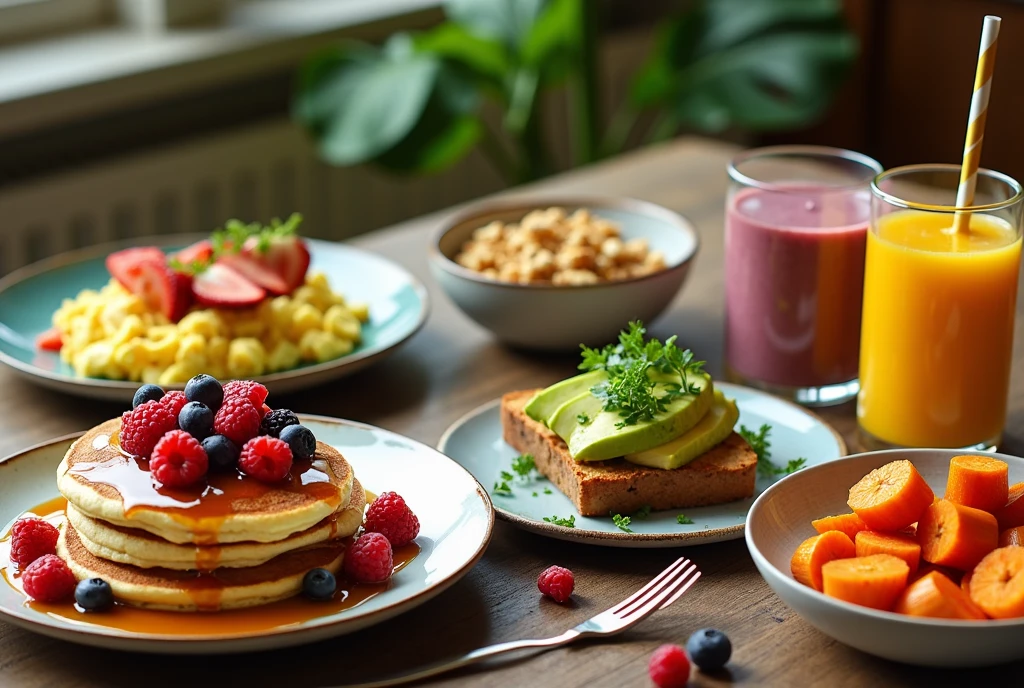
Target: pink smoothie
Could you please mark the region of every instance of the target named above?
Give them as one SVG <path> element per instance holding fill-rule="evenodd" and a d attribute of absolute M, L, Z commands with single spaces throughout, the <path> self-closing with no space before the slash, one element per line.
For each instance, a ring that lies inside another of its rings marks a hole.
<path fill-rule="evenodd" d="M 785 192 L 746 188 L 735 193 L 728 204 L 725 230 L 726 284 L 726 360 L 733 371 L 746 378 L 785 387 L 815 387 L 848 382 L 857 378 L 866 234 L 870 210 L 870 193 L 866 190 L 840 192 L 802 185 L 788 188 Z"/>

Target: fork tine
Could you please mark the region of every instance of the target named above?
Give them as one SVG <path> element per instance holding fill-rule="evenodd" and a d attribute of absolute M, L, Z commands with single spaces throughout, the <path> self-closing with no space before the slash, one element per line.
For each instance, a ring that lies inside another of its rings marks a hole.
<path fill-rule="evenodd" d="M 632 609 L 645 604 L 651 599 L 670 587 L 673 587 L 680 577 L 686 567 L 692 563 L 687 559 L 679 559 L 678 566 L 673 565 L 666 576 L 656 585 L 652 586 L 642 595 L 638 596 L 628 604 L 620 605 L 616 611 L 620 616 L 629 614 Z"/>
<path fill-rule="evenodd" d="M 696 581 L 701 576 L 701 572 L 698 570 L 686 585 L 675 593 L 658 608 L 659 610 L 663 610 L 669 607 L 683 595 Z"/>
<path fill-rule="evenodd" d="M 610 609 L 611 612 L 617 613 L 623 608 L 656 588 L 660 589 L 663 580 L 667 577 L 675 573 L 675 571 L 684 567 L 690 561 L 681 557 L 674 562 L 644 586 L 638 590 L 632 595 Z"/>
<path fill-rule="evenodd" d="M 690 578 L 691 574 L 697 571 L 696 564 L 691 564 L 686 570 L 679 575 L 668 585 L 654 596 L 637 605 L 633 605 L 628 609 L 624 610 L 619 616 L 632 620 L 642 619 L 659 608 L 663 602 L 679 590 L 681 586 L 689 587 L 697 577 Z"/>

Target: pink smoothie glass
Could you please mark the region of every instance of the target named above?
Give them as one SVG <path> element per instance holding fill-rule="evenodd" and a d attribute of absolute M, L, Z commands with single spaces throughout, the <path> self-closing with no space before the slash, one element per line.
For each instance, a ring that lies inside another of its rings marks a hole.
<path fill-rule="evenodd" d="M 869 182 L 883 170 L 877 161 L 861 154 L 841 149 L 813 146 L 775 146 L 747 151 L 734 158 L 727 168 L 731 181 L 726 203 L 725 246 L 726 317 L 725 358 L 728 378 L 767 390 L 806 405 L 817 406 L 843 403 L 858 393 L 859 342 L 866 236 L 870 212 Z"/>

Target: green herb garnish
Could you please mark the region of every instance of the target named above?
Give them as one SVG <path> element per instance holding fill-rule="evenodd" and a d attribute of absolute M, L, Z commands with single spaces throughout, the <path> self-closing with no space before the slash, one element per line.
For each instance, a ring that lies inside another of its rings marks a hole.
<path fill-rule="evenodd" d="M 757 464 L 758 472 L 764 477 L 774 477 L 791 474 L 805 466 L 807 461 L 804 457 L 791 460 L 783 467 L 776 465 L 770 461 L 771 456 L 769 436 L 771 431 L 771 425 L 763 424 L 756 433 L 741 425 L 739 433 L 748 443 L 757 456 Z"/>
<path fill-rule="evenodd" d="M 545 488 L 543 491 L 543 493 L 548 495 L 553 494 L 552 490 L 549 488 Z"/>
<path fill-rule="evenodd" d="M 538 497 L 538 492 L 534 491 L 532 494 L 533 497 Z"/>
<path fill-rule="evenodd" d="M 561 518 L 557 516 L 548 517 L 544 517 L 543 520 L 554 525 L 570 528 L 575 528 L 575 517 L 572 515 L 567 518 Z"/>
<path fill-rule="evenodd" d="M 581 413 L 577 415 L 577 420 L 578 424 L 582 425 L 586 424 L 590 422 L 589 416 L 585 413 Z"/>
<path fill-rule="evenodd" d="M 222 229 L 215 230 L 211 235 L 210 241 L 212 248 L 211 255 L 203 260 L 195 260 L 186 265 L 172 257 L 167 264 L 176 271 L 194 275 L 201 273 L 225 254 L 239 253 L 250 238 L 256 237 L 254 251 L 258 253 L 266 253 L 273 240 L 295 235 L 303 217 L 298 213 L 294 213 L 284 222 L 277 218 L 273 218 L 268 226 L 257 222 L 245 223 L 236 219 L 229 220 Z"/>
<path fill-rule="evenodd" d="M 511 469 L 522 479 L 528 479 L 535 470 L 535 464 L 534 457 L 530 454 L 521 454 L 512 460 Z"/>
<path fill-rule="evenodd" d="M 504 496 L 512 496 L 512 491 L 509 483 L 514 480 L 514 476 L 510 473 L 506 471 L 500 471 L 500 480 L 496 481 L 492 490 L 493 494 Z"/>
<path fill-rule="evenodd" d="M 632 533 L 633 531 L 627 527 L 631 524 L 631 518 L 628 516 L 622 516 L 619 514 L 610 514 L 612 518 L 614 525 L 626 533 Z"/>
<path fill-rule="evenodd" d="M 631 515 L 634 520 L 642 520 L 647 518 L 650 514 L 652 510 L 650 505 L 645 505 L 641 507 L 635 512 Z"/>
<path fill-rule="evenodd" d="M 682 525 L 689 524 L 693 524 L 694 522 L 693 520 L 684 514 L 678 514 L 677 517 L 677 523 Z"/>

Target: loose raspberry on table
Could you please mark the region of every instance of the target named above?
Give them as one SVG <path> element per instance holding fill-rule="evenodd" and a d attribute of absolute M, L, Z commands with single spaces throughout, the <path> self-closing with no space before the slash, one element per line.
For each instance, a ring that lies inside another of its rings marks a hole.
<path fill-rule="evenodd" d="M 164 435 L 158 442 L 153 450 L 149 463 L 150 473 L 163 485 L 171 487 L 181 487 L 190 485 L 200 480 L 207 474 L 209 465 L 208 457 L 199 440 L 183 430 L 172 430 Z"/>
<path fill-rule="evenodd" d="M 559 566 L 550 566 L 539 575 L 537 585 L 541 593 L 560 603 L 565 603 L 571 596 L 574 589 L 574 574 L 569 570 Z"/>
<path fill-rule="evenodd" d="M 391 544 L 386 537 L 379 533 L 364 533 L 350 546 L 345 555 L 343 563 L 343 570 L 347 577 L 354 582 L 369 583 L 374 583 L 386 581 L 391 577 L 393 570 L 393 552 Z"/>
<path fill-rule="evenodd" d="M 71 597 L 74 593 L 76 585 L 76 578 L 66 563 L 55 554 L 47 554 L 32 562 L 21 573 L 20 578 L 25 593 L 34 599 L 41 602 L 57 602 Z"/>
<path fill-rule="evenodd" d="M 648 665 L 649 675 L 653 683 L 660 688 L 684 688 L 688 682 L 690 675 L 690 662 L 683 648 L 677 645 L 665 644 L 655 650 L 650 659 Z"/>
<path fill-rule="evenodd" d="M 243 472 L 262 482 L 271 483 L 279 481 L 286 477 L 290 472 L 293 460 L 293 456 L 289 445 L 282 440 L 263 435 L 250 440 L 243 446 L 239 460 L 239 466 Z"/>
<path fill-rule="evenodd" d="M 225 399 L 214 417 L 214 432 L 227 437 L 240 447 L 258 434 L 260 425 L 260 416 L 251 402 L 245 397 L 234 396 Z"/>
<path fill-rule="evenodd" d="M 420 525 L 418 519 L 401 496 L 393 492 L 385 492 L 377 497 L 367 510 L 364 526 L 366 532 L 375 532 L 384 535 L 394 547 L 405 545 L 415 539 L 419 533 Z"/>
<path fill-rule="evenodd" d="M 249 400 L 255 408 L 260 409 L 264 404 L 268 396 L 268 389 L 263 385 L 251 380 L 234 380 L 223 385 L 224 397 L 226 399 L 233 397 L 241 397 Z"/>
<path fill-rule="evenodd" d="M 137 456 L 148 457 L 159 440 L 163 435 L 177 427 L 177 418 L 162 404 L 161 401 L 148 401 L 131 411 L 125 412 L 122 416 L 122 423 L 120 433 L 120 445 L 124 451 Z"/>
<path fill-rule="evenodd" d="M 171 412 L 176 420 L 185 404 L 189 402 L 183 391 L 173 390 L 166 393 L 160 400 L 161 404 Z"/>
<path fill-rule="evenodd" d="M 29 517 L 20 519 L 13 524 L 11 541 L 10 560 L 22 567 L 26 567 L 37 559 L 47 554 L 54 554 L 59 532 L 55 526 L 41 519 Z"/>

